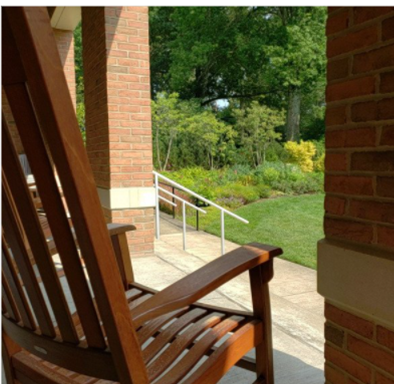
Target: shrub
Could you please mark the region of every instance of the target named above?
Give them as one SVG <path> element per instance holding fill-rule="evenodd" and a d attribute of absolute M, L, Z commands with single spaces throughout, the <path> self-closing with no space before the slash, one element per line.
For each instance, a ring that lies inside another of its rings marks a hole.
<path fill-rule="evenodd" d="M 216 203 L 222 206 L 226 207 L 230 209 L 236 209 L 244 205 L 244 201 L 242 198 L 236 197 L 221 197 L 216 200 Z"/>
<path fill-rule="evenodd" d="M 266 152 L 266 161 L 271 162 L 283 161 L 286 157 L 286 153 L 284 148 L 281 144 L 276 141 L 275 141 L 271 143 Z"/>
<path fill-rule="evenodd" d="M 322 154 L 314 163 L 314 170 L 318 172 L 324 172 L 324 166 L 325 158 L 325 154 Z"/>
<path fill-rule="evenodd" d="M 278 181 L 281 175 L 281 172 L 278 170 L 274 168 L 270 167 L 262 169 L 262 170 L 259 175 L 259 179 L 264 183 L 269 184 L 267 185 L 272 185 L 273 182 Z"/>
<path fill-rule="evenodd" d="M 259 199 L 259 192 L 257 188 L 253 186 L 245 186 L 237 184 L 230 184 L 225 186 L 216 188 L 215 191 L 217 199 L 226 198 L 234 198 L 241 199 L 245 204 L 250 203 Z"/>
<path fill-rule="evenodd" d="M 285 144 L 285 148 L 289 156 L 289 161 L 293 163 L 298 164 L 302 170 L 302 171 L 307 172 L 313 172 L 313 161 L 312 159 L 316 152 L 316 146 L 311 142 L 306 141 L 302 141 L 298 143 L 290 141 Z"/>
<path fill-rule="evenodd" d="M 262 184 L 260 184 L 256 186 L 256 188 L 258 192 L 260 198 L 267 198 L 271 196 L 272 192 L 270 187 L 266 185 Z"/>

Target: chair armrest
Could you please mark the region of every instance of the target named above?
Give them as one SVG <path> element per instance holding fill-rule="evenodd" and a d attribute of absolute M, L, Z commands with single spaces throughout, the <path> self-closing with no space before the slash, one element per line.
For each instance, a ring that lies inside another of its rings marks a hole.
<path fill-rule="evenodd" d="M 135 308 L 132 313 L 133 320 L 137 327 L 146 321 L 161 315 L 192 304 L 198 300 L 219 287 L 233 278 L 266 262 L 283 253 L 281 249 L 276 247 L 257 243 L 250 243 L 226 254 L 211 262 L 156 294 Z"/>
<path fill-rule="evenodd" d="M 126 233 L 126 232 L 136 230 L 136 228 L 134 225 L 124 224 L 109 223 L 108 225 L 107 223 L 107 227 L 109 234 L 111 237 L 115 235 Z"/>
<path fill-rule="evenodd" d="M 120 273 L 125 290 L 127 290 L 130 284 L 134 282 L 134 276 L 132 267 L 130 254 L 127 241 L 126 232 L 136 230 L 136 227 L 133 225 L 109 223 L 111 224 L 107 224 L 108 233 L 109 233 L 118 265 Z"/>

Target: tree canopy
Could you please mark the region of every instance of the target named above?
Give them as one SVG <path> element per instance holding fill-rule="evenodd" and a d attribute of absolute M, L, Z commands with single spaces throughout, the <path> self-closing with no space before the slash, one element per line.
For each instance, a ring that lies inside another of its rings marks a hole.
<path fill-rule="evenodd" d="M 152 76 L 152 93 L 154 97 L 159 92 L 177 92 L 182 100 L 197 99 L 201 105 L 209 105 L 218 100 L 236 99 L 241 108 L 255 100 L 260 101 L 264 96 L 264 103 L 271 107 L 286 108 L 287 114 L 285 140 L 298 140 L 300 136 L 300 126 L 305 127 L 311 124 L 311 117 L 321 124 L 325 78 L 325 27 L 326 9 L 322 7 L 151 7 L 150 12 L 151 68 Z"/>
<path fill-rule="evenodd" d="M 149 7 L 152 114 L 155 166 L 161 170 L 197 165 L 209 168 L 216 168 L 234 164 L 248 164 L 256 167 L 264 162 L 266 155 L 278 159 L 284 150 L 283 143 L 289 141 L 312 140 L 316 142 L 324 138 L 324 100 L 326 57 L 325 52 L 325 29 L 326 7 Z M 85 130 L 84 98 L 81 25 L 75 29 L 75 55 L 77 90 L 77 116 L 83 135 Z"/>

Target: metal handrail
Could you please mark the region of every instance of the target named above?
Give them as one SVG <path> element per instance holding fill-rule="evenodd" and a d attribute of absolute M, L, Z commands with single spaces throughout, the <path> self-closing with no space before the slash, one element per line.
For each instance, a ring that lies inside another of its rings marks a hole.
<path fill-rule="evenodd" d="M 221 213 L 221 246 L 222 256 L 225 252 L 225 230 L 224 215 L 225 213 L 246 224 L 249 224 L 249 221 L 239 216 L 189 189 L 161 174 L 153 170 L 153 174 L 155 179 L 156 217 L 156 238 L 160 239 L 160 227 L 159 204 L 159 199 L 167 200 L 159 195 L 159 190 L 182 202 L 183 231 L 183 248 L 186 249 L 186 205 L 190 206 L 198 212 L 199 211 L 205 213 L 207 212 L 190 203 L 186 200 L 166 190 L 159 185 L 159 179 L 162 179 L 168 182 L 172 186 L 189 194 L 209 205 L 219 209 Z"/>

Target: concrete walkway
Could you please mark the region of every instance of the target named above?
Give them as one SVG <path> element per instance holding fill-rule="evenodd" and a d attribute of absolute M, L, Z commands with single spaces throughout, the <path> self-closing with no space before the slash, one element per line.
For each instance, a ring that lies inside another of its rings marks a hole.
<path fill-rule="evenodd" d="M 324 362 L 323 352 L 324 332 L 323 299 L 316 292 L 316 271 L 276 258 L 274 265 L 275 276 L 270 284 L 272 309 L 276 384 L 324 384 L 323 366 Z M 187 233 L 187 253 L 182 248 L 182 236 L 180 224 L 165 214 L 161 217 L 161 238 L 155 244 L 155 256 L 132 259 L 137 281 L 156 289 L 162 289 L 214 259 L 220 256 L 220 239 L 204 232 L 198 232 L 189 227 Z M 248 274 L 243 274 L 214 292 L 205 297 L 202 301 L 209 304 L 237 309 L 252 310 Z M 221 384 L 240 383 L 253 383 L 254 374 L 234 367 L 222 380 Z M 237 244 L 226 241 L 226 252 L 238 248 Z"/>

